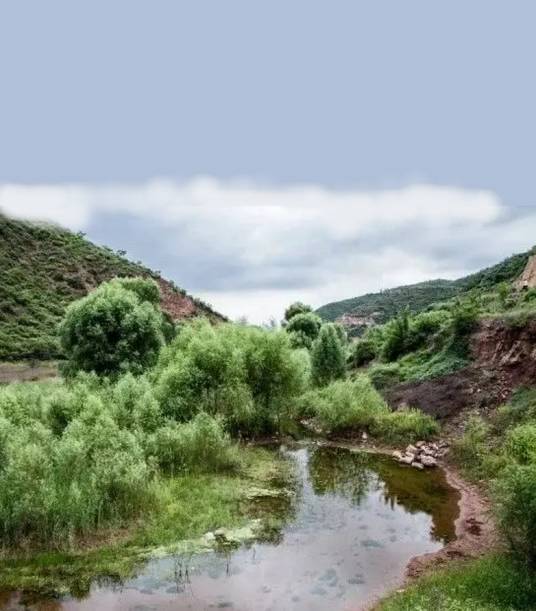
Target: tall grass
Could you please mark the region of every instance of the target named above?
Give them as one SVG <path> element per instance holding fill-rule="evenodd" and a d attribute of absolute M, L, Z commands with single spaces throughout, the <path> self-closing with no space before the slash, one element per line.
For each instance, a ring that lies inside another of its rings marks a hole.
<path fill-rule="evenodd" d="M 233 468 L 237 463 L 236 450 L 219 422 L 203 413 L 187 424 L 166 423 L 147 379 L 127 376 L 114 383 L 98 382 L 90 377 L 78 378 L 69 383 L 17 384 L 0 389 L 0 541 L 6 546 L 67 546 L 102 529 L 127 526 L 134 517 L 158 509 L 161 489 L 159 483 L 161 475 L 170 471 L 174 473 L 203 472 Z"/>
<path fill-rule="evenodd" d="M 425 439 L 438 433 L 440 428 L 434 419 L 418 410 L 409 409 L 392 412 L 367 377 L 363 375 L 353 380 L 344 380 L 336 381 L 322 388 L 310 391 L 302 396 L 299 405 L 299 412 L 302 417 L 312 417 L 324 432 L 330 434 L 351 431 L 367 431 L 373 435 L 390 443 L 407 442 L 419 439 Z"/>

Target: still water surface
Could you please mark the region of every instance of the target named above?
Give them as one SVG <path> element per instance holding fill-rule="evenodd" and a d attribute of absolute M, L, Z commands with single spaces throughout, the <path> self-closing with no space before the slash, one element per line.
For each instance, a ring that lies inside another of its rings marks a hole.
<path fill-rule="evenodd" d="M 46 610 L 189 610 L 198 611 L 212 609 L 293 611 L 358 610 L 368 601 L 392 587 L 403 574 L 406 564 L 412 556 L 437 550 L 454 537 L 454 522 L 457 516 L 457 494 L 446 482 L 444 473 L 439 470 L 422 472 L 395 464 L 390 458 L 338 448 L 309 446 L 288 452 L 297 468 L 297 490 L 295 499 L 276 511 L 284 513 L 285 521 L 275 540 L 269 543 L 257 543 L 224 553 L 212 553 L 183 557 L 170 557 L 149 562 L 136 576 L 120 585 L 93 584 L 87 597 L 81 600 L 68 597 L 58 600 L 39 600 L 28 608 Z M 0 609 L 22 609 L 20 593 L 5 594 Z"/>

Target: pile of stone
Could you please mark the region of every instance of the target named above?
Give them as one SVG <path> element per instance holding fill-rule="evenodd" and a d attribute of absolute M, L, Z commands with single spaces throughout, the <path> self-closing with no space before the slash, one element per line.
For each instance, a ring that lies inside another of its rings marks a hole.
<path fill-rule="evenodd" d="M 407 446 L 404 452 L 396 450 L 392 453 L 393 458 L 401 464 L 405 464 L 421 470 L 425 468 L 432 468 L 438 466 L 438 459 L 445 455 L 448 450 L 448 444 L 442 441 L 437 443 L 432 442 L 428 443 L 423 441 L 417 441 L 415 445 L 411 444 Z"/>

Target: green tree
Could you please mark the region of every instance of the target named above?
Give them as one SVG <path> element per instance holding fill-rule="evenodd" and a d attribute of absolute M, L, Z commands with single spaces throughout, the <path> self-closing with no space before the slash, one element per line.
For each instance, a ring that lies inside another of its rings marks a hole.
<path fill-rule="evenodd" d="M 163 319 L 155 298 L 155 289 L 159 289 L 153 281 L 138 279 L 134 282 L 121 279 L 105 283 L 85 297 L 71 304 L 68 308 L 60 328 L 61 345 L 68 360 L 65 370 L 67 374 L 79 371 L 93 371 L 99 375 L 114 376 L 127 371 L 138 374 L 155 363 L 164 341 L 162 329 Z"/>
<path fill-rule="evenodd" d="M 308 380 L 309 356 L 302 351 L 292 350 L 289 335 L 282 331 L 267 331 L 263 329 L 229 324 L 214 326 L 205 321 L 197 321 L 184 327 L 173 342 L 163 350 L 156 371 L 156 393 L 166 417 L 180 421 L 188 421 L 200 411 L 224 418 L 228 431 L 250 434 L 271 432 L 276 429 L 285 411 L 290 409 L 292 402 L 304 389 Z"/>
<path fill-rule="evenodd" d="M 308 305 L 301 302 L 294 302 L 285 310 L 284 319 L 285 322 L 289 322 L 295 315 L 300 314 L 312 312 L 312 307 Z"/>
<path fill-rule="evenodd" d="M 384 342 L 382 349 L 382 357 L 389 362 L 396 360 L 406 352 L 408 345 L 408 340 L 410 327 L 409 322 L 409 311 L 406 309 L 394 319 L 388 323 L 385 328 Z"/>
<path fill-rule="evenodd" d="M 358 340 L 352 344 L 349 351 L 348 362 L 351 367 L 357 368 L 369 363 L 371 361 L 376 357 L 376 348 L 374 342 L 369 338 L 364 338 L 359 340 Z"/>
<path fill-rule="evenodd" d="M 318 337 L 313 343 L 311 357 L 312 375 L 314 383 L 319 386 L 323 386 L 334 380 L 339 379 L 344 377 L 346 372 L 346 364 L 345 351 L 334 323 L 330 323 L 322 326 Z"/>
<path fill-rule="evenodd" d="M 304 312 L 293 315 L 291 319 L 285 327 L 286 332 L 290 334 L 292 343 L 294 347 L 299 348 L 303 347 L 310 348 L 313 342 L 318 336 L 322 323 L 321 317 L 311 312 Z"/>

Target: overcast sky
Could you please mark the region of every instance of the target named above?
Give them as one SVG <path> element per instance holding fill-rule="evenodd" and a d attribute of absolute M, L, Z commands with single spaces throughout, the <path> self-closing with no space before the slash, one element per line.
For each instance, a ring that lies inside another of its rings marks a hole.
<path fill-rule="evenodd" d="M 51 220 L 87 233 L 92 240 L 127 251 L 232 317 L 247 315 L 253 322 L 280 316 L 288 301 L 299 298 L 318 304 L 421 279 L 460 276 L 536 244 L 536 120 L 536 83 L 534 77 L 536 3 L 529 0 L 414 1 L 214 0 L 94 0 L 90 2 L 5 0 L 0 1 L 0 208 L 12 215 Z"/>

